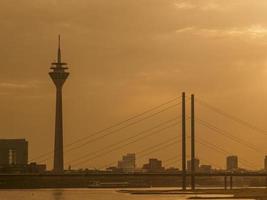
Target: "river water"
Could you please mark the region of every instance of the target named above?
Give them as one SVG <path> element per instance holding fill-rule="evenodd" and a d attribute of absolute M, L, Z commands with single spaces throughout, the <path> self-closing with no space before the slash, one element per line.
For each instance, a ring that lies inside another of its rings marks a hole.
<path fill-rule="evenodd" d="M 132 194 L 118 192 L 114 189 L 38 189 L 34 190 L 27 189 L 23 190 L 0 190 L 0 200 L 184 200 L 190 197 L 196 197 L 192 194 L 186 195 L 179 194 L 167 195 L 130 195 Z M 226 197 L 228 196 L 222 195 L 216 195 L 216 197 Z M 208 197 L 215 197 L 213 194 Z M 198 195 L 198 197 L 203 197 L 203 195 Z"/>

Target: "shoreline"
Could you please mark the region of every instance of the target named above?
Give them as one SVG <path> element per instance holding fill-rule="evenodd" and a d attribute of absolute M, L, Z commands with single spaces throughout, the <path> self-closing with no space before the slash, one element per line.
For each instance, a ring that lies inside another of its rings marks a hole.
<path fill-rule="evenodd" d="M 171 190 L 163 190 L 165 189 L 159 190 L 149 190 L 151 189 L 143 190 L 119 190 L 116 192 L 120 192 L 127 193 L 133 195 L 199 195 L 201 196 L 196 196 L 188 197 L 188 199 L 252 199 L 263 200 L 267 200 L 267 189 L 265 188 L 242 188 L 240 189 L 225 190 L 223 189 L 197 189 L 194 191 Z M 223 197 L 219 195 L 221 195 L 232 195 L 230 196 L 225 196 Z M 211 197 L 207 195 L 215 195 Z"/>

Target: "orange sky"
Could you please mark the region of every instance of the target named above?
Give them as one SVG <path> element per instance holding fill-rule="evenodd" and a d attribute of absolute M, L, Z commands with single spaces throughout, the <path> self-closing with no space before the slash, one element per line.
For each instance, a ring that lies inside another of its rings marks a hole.
<path fill-rule="evenodd" d="M 0 45 L 1 64 L 0 71 L 0 138 L 26 138 L 29 142 L 31 159 L 53 149 L 54 124 L 55 88 L 48 75 L 50 64 L 56 57 L 57 35 L 62 34 L 63 60 L 69 63 L 70 76 L 64 87 L 64 133 L 65 144 L 69 143 L 138 113 L 176 97 L 183 91 L 195 93 L 197 97 L 223 110 L 266 130 L 267 103 L 267 21 L 267 2 L 263 0 L 233 0 L 229 1 L 215 0 L 105 0 L 2 0 L 0 4 Z M 209 110 L 196 105 L 197 116 L 223 129 L 257 147 L 257 152 L 217 134 L 197 124 L 197 133 L 199 137 L 216 144 L 250 162 L 254 166 L 246 166 L 241 163 L 241 167 L 253 167 L 262 168 L 264 156 L 267 152 L 265 143 L 267 136 L 256 132 L 213 113 Z M 177 107 L 157 118 L 85 146 L 78 150 L 66 154 L 66 162 L 114 143 L 180 114 Z M 159 143 L 164 139 L 172 138 L 180 132 L 180 126 L 109 154 L 76 167 L 99 167 L 119 159 L 123 153 L 140 151 L 150 145 Z M 225 155 L 213 151 L 197 143 L 197 155 L 204 163 L 214 163 L 219 167 L 225 167 Z M 149 157 L 158 157 L 164 161 L 180 153 L 180 146 L 176 145 L 138 160 L 139 167 Z M 45 162 L 50 166 L 51 160 Z"/>

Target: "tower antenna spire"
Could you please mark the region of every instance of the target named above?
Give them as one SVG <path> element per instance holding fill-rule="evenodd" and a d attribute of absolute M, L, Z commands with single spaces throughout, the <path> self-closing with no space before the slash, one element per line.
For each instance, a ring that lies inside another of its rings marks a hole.
<path fill-rule="evenodd" d="M 61 48 L 60 43 L 61 43 L 60 39 L 60 35 L 58 35 L 58 63 L 61 63 Z"/>

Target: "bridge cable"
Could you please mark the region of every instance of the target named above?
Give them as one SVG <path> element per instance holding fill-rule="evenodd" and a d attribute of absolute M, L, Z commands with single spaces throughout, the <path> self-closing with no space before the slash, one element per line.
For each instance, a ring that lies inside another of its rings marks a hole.
<path fill-rule="evenodd" d="M 64 146 L 64 147 L 68 147 L 73 145 L 90 138 L 94 136 L 102 133 L 106 131 L 116 127 L 131 120 L 139 117 L 149 112 L 159 108 L 178 99 L 179 98 L 176 98 L 172 100 L 155 107 L 144 112 L 129 118 L 113 125 L 106 128 L 93 133 L 90 135 L 79 139 L 75 141 Z M 124 129 L 136 124 L 145 120 L 153 117 L 161 113 L 170 109 L 171 108 L 175 107 L 180 104 L 182 103 L 180 101 L 179 103 L 169 106 L 157 112 L 138 120 L 119 128 L 112 131 L 105 135 L 110 135 Z M 29 161 L 37 160 L 43 157 L 46 157 L 54 152 L 55 151 L 51 151 L 46 153 L 32 159 Z M 85 143 L 80 146 L 71 148 L 68 152 L 81 147 L 87 144 L 88 143 Z"/>
<path fill-rule="evenodd" d="M 243 125 L 244 126 L 245 126 L 253 130 L 266 136 L 267 136 L 267 131 L 257 127 L 257 126 L 250 123 L 237 117 L 227 113 L 221 110 L 220 109 L 213 106 L 197 98 L 196 97 L 196 102 L 205 107 L 229 119 L 231 119 L 231 120 Z"/>
<path fill-rule="evenodd" d="M 218 152 L 224 154 L 222 155 L 228 156 L 230 153 L 231 155 L 231 153 L 223 149 L 217 145 L 210 143 L 202 139 L 198 138 L 197 143 L 202 144 L 202 145 L 214 150 Z M 249 167 L 253 166 L 254 167 L 256 166 L 254 165 L 248 161 L 241 158 L 239 160 L 241 161 L 239 162 L 245 165 L 245 166 Z"/>
<path fill-rule="evenodd" d="M 139 157 L 137 158 L 142 158 L 152 153 L 157 152 L 161 150 L 165 149 L 178 143 L 178 145 L 181 140 L 177 140 L 177 137 L 174 138 L 172 138 L 168 140 L 157 144 L 146 148 L 142 150 L 137 152 L 136 155 Z M 114 162 L 113 162 L 109 164 L 102 167 L 102 168 L 106 168 L 113 165 L 117 163 L 116 161 Z M 154 150 L 150 151 L 151 152 L 146 152 L 152 149 L 154 148 Z M 156 148 L 156 150 L 155 147 L 159 147 L 160 146 L 164 146 L 160 148 Z M 173 139 L 174 139 L 176 138 L 176 139 L 174 142 Z"/>
<path fill-rule="evenodd" d="M 109 148 L 110 148 L 118 145 L 124 142 L 126 142 L 131 139 L 133 139 L 140 136 L 141 135 L 155 129 L 160 127 L 171 122 L 175 121 L 179 119 L 180 118 L 176 117 L 169 120 L 165 121 L 164 122 L 150 128 L 137 133 L 136 134 L 125 139 L 119 141 L 115 143 L 109 145 L 101 149 L 91 153 L 87 153 L 87 154 L 79 158 L 77 158 L 74 160 L 73 160 L 66 162 L 71 164 L 73 161 L 77 161 L 83 159 L 85 157 L 90 155 L 91 154 L 96 154 L 104 150 L 106 151 L 108 147 Z"/>
<path fill-rule="evenodd" d="M 172 124 L 161 129 L 157 131 L 154 131 L 146 135 L 135 140 L 125 144 L 121 146 L 108 151 L 109 152 L 104 152 L 104 155 L 106 155 L 106 153 L 109 153 L 115 150 L 118 150 L 125 147 L 125 146 L 129 146 L 128 145 L 136 142 L 142 139 L 152 135 L 155 134 L 160 133 L 160 132 L 172 127 L 179 125 L 177 124 L 179 123 L 176 123 Z M 81 164 L 85 163 L 93 159 L 98 158 L 102 155 L 103 155 L 103 153 L 99 155 L 96 155 L 90 158 L 85 160 L 83 162 L 79 162 L 77 163 Z M 75 166 L 77 165 L 76 163 Z"/>
<path fill-rule="evenodd" d="M 197 121 L 203 126 L 204 126 L 217 133 L 224 136 L 229 139 L 235 142 L 247 147 L 252 150 L 260 154 L 264 153 L 262 151 L 258 149 L 255 145 L 251 144 L 244 140 L 231 134 L 228 132 L 213 125 L 206 121 L 202 120 L 198 118 L 196 118 L 196 122 Z"/>

